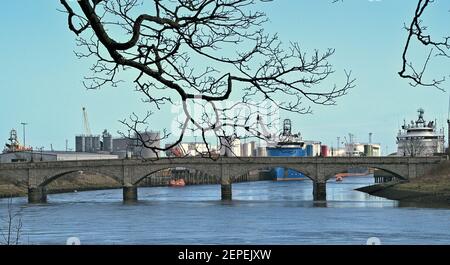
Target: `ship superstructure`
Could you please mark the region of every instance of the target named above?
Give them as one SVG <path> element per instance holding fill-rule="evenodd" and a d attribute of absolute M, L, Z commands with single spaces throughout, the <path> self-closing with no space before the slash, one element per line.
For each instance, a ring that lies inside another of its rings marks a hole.
<path fill-rule="evenodd" d="M 418 119 L 415 121 L 411 121 L 408 125 L 406 121 L 399 131 L 397 137 L 397 156 L 432 156 L 438 153 L 444 153 L 444 129 L 437 131 L 436 121 L 431 121 L 427 122 L 424 118 L 424 111 L 421 107 L 418 111 Z"/>
<path fill-rule="evenodd" d="M 26 151 L 32 151 L 32 148 L 21 145 L 18 139 L 17 132 L 14 128 L 10 132 L 10 136 L 8 139 L 8 143 L 5 144 L 5 149 L 4 147 L 3 153 L 8 153 Z"/>

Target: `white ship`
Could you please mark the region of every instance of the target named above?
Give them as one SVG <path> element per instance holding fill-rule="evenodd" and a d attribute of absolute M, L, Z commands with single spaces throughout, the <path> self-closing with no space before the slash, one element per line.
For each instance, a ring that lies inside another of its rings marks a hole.
<path fill-rule="evenodd" d="M 432 156 L 438 153 L 444 153 L 444 129 L 441 129 L 438 133 L 436 127 L 436 121 L 432 121 L 426 122 L 423 117 L 424 111 L 421 107 L 418 111 L 418 118 L 415 122 L 413 121 L 409 124 L 404 123 L 397 136 L 397 143 L 398 147 L 397 152 L 397 156 Z"/>

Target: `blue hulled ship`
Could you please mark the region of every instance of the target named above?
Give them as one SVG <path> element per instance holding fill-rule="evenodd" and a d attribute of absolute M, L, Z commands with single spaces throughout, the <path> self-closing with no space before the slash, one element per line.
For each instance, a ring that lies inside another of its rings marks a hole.
<path fill-rule="evenodd" d="M 301 138 L 300 134 L 292 134 L 291 125 L 291 120 L 285 119 L 283 123 L 283 131 L 279 136 L 277 141 L 269 146 L 266 147 L 268 156 L 279 157 L 290 157 L 307 156 L 307 150 L 305 147 L 305 143 Z M 283 167 L 278 167 L 271 170 L 275 180 L 302 180 L 306 178 L 304 174 L 291 169 L 281 168 Z"/>

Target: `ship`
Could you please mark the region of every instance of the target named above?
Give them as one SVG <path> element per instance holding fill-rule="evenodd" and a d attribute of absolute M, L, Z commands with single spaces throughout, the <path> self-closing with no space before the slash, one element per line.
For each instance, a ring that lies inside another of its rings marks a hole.
<path fill-rule="evenodd" d="M 353 168 L 349 168 L 346 172 L 339 173 L 335 175 L 336 182 L 337 181 L 342 181 L 347 177 L 358 177 L 373 176 L 375 171 L 375 169 L 362 167 L 351 167 Z"/>
<path fill-rule="evenodd" d="M 4 147 L 3 153 L 23 152 L 24 151 L 32 151 L 34 150 L 30 147 L 28 147 L 21 145 L 18 139 L 17 132 L 14 128 L 10 132 L 10 136 L 8 140 L 9 142 L 5 144 L 5 149 Z"/>
<path fill-rule="evenodd" d="M 176 180 L 170 180 L 169 185 L 169 186 L 174 187 L 184 187 L 186 184 L 184 180 L 185 179 L 178 179 Z"/>
<path fill-rule="evenodd" d="M 307 156 L 305 145 L 305 141 L 303 141 L 300 133 L 294 134 L 292 132 L 292 124 L 290 119 L 285 119 L 283 122 L 283 129 L 280 135 L 278 136 L 276 141 L 270 144 L 266 148 L 267 152 L 267 156 L 278 157 L 300 157 Z M 300 172 L 291 169 L 287 169 L 282 167 L 276 167 L 271 170 L 274 180 L 280 181 L 285 180 L 302 180 L 306 179 L 306 176 Z"/>

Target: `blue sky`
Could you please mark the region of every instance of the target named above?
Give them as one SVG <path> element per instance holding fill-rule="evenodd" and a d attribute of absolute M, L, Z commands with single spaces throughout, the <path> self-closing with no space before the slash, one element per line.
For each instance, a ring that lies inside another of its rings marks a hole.
<path fill-rule="evenodd" d="M 406 34 L 402 27 L 404 23 L 409 23 L 417 1 L 405 0 L 384 0 L 380 1 L 348 0 L 334 5 L 328 0 L 313 1 L 303 0 L 279 0 L 261 6 L 271 20 L 266 26 L 267 32 L 278 33 L 283 41 L 297 41 L 308 51 L 315 49 L 335 48 L 336 52 L 331 61 L 337 72 L 329 78 L 331 82 L 341 83 L 344 69 L 351 70 L 356 80 L 356 87 L 338 101 L 336 107 L 313 106 L 314 115 L 281 114 L 292 119 L 295 131 L 300 131 L 305 138 L 319 140 L 326 144 L 336 146 L 336 136 L 344 137 L 351 131 L 359 141 L 367 141 L 369 132 L 373 132 L 373 141 L 381 143 L 384 150 L 387 146 L 389 152 L 395 151 L 395 136 L 404 118 L 408 121 L 416 118 L 416 110 L 420 107 L 425 108 L 425 118 L 438 119 L 438 125 L 442 127 L 447 116 L 449 83 L 444 84 L 445 92 L 430 88 L 410 87 L 406 81 L 399 78 L 397 73 L 400 69 L 401 55 Z M 124 128 L 117 122 L 137 109 L 143 108 L 132 84 L 123 84 L 116 88 L 106 88 L 94 91 L 85 89 L 82 85 L 83 76 L 87 75 L 90 62 L 86 60 L 79 60 L 74 56 L 75 36 L 68 30 L 65 15 L 57 11 L 60 6 L 57 0 L 17 0 L 4 2 L 0 19 L 0 99 L 0 146 L 7 140 L 10 128 L 17 128 L 22 136 L 21 122 L 27 122 L 27 145 L 49 148 L 51 143 L 55 149 L 65 149 L 65 139 L 69 139 L 69 147 L 73 148 L 75 135 L 83 132 L 81 107 L 87 107 L 92 131 L 99 134 L 106 128 L 113 133 Z M 449 4 L 433 7 L 427 15 L 427 23 L 437 32 L 446 32 L 450 23 Z M 171 117 L 169 113 L 162 112 L 154 117 L 155 130 L 170 126 Z M 429 69 L 438 72 L 443 69 L 450 69 L 446 61 L 439 61 Z M 422 56 L 420 49 L 416 55 Z"/>

